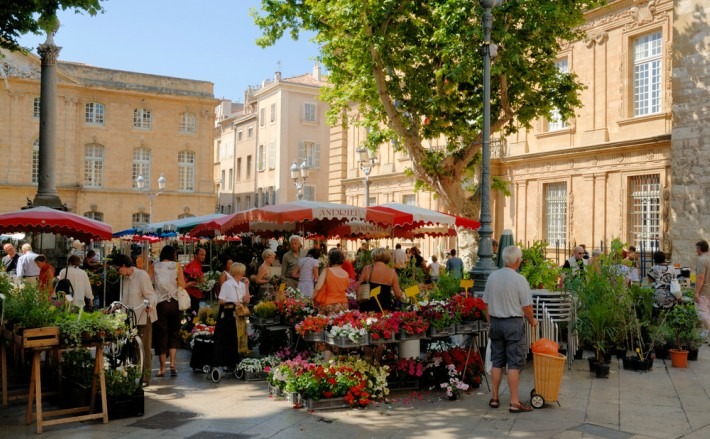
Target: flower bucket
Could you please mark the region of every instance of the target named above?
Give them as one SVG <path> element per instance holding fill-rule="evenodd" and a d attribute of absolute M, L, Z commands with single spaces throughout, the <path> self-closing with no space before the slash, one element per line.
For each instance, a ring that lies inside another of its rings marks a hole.
<path fill-rule="evenodd" d="M 669 349 L 669 354 L 671 361 L 672 367 L 679 368 L 687 368 L 688 360 L 688 350 Z"/>
<path fill-rule="evenodd" d="M 399 358 L 413 358 L 417 359 L 420 358 L 420 343 L 419 339 L 400 341 L 399 346 Z"/>

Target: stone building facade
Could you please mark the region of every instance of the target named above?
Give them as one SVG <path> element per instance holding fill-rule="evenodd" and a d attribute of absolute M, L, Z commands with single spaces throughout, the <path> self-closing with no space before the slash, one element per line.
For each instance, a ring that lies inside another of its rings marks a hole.
<path fill-rule="evenodd" d="M 296 186 L 291 177 L 290 168 L 294 162 L 301 165 L 305 159 L 309 167 L 309 175 L 302 189 L 304 199 L 324 201 L 328 199 L 328 149 L 329 129 L 325 116 L 328 106 L 319 99 L 320 88 L 326 83 L 320 74 L 320 68 L 316 65 L 312 73 L 286 78 L 277 72 L 273 80 L 263 82 L 262 86 L 248 88 L 245 94 L 243 107 L 230 114 L 226 114 L 217 124 L 215 130 L 216 178 L 221 184 L 218 190 L 219 212 L 232 213 L 252 208 L 297 200 Z"/>
<path fill-rule="evenodd" d="M 549 255 L 566 259 L 566 248 L 584 242 L 588 248 L 608 247 L 614 238 L 648 251 L 660 249 L 671 253 L 671 198 L 672 68 L 674 49 L 674 19 L 673 2 L 669 0 L 620 0 L 588 13 L 585 28 L 588 37 L 565 46 L 558 56 L 557 64 L 562 72 L 575 72 L 586 87 L 581 96 L 583 105 L 572 120 L 562 120 L 554 115 L 538 121 L 531 130 L 524 130 L 506 139 L 499 156 L 492 161 L 493 172 L 510 182 L 512 195 L 508 197 L 497 196 L 495 204 L 495 230 L 512 229 L 516 240 L 527 242 L 542 240 L 548 242 Z"/>
<path fill-rule="evenodd" d="M 212 137 L 216 101 L 213 96 L 213 84 L 209 82 L 105 69 L 76 63 L 57 61 L 57 99 L 56 178 L 58 195 L 72 212 L 108 222 L 116 231 L 150 222 L 150 197 L 136 188 L 135 178 L 142 175 L 151 191 L 156 193 L 158 177 L 163 174 L 167 181 L 166 190 L 153 199 L 153 221 L 165 221 L 182 216 L 201 215 L 214 212 Z M 0 155 L 6 158 L 0 177 L 0 212 L 16 211 L 35 195 L 37 187 L 40 77 L 40 62 L 37 56 L 3 52 L 0 61 Z"/>
<path fill-rule="evenodd" d="M 684 266 L 694 267 L 696 242 L 702 239 L 710 241 L 710 139 L 710 42 L 710 4 L 703 0 L 681 0 L 675 2 L 673 29 L 673 80 L 672 84 L 673 104 L 672 156 L 671 160 L 672 174 L 670 219 L 672 223 L 671 234 L 675 259 Z"/>

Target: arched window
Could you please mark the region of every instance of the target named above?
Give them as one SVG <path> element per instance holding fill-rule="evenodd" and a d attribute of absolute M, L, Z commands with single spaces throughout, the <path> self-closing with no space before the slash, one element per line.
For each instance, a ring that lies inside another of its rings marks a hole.
<path fill-rule="evenodd" d="M 99 144 L 92 143 L 85 145 L 84 172 L 84 186 L 89 187 L 103 187 L 104 154 L 104 146 Z"/>
<path fill-rule="evenodd" d="M 182 151 L 178 153 L 178 190 L 191 192 L 194 191 L 195 161 L 195 153 L 190 151 Z"/>

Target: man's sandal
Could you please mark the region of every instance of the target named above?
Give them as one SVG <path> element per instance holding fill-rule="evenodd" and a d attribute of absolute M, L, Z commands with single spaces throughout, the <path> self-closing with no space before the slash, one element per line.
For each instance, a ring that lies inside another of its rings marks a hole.
<path fill-rule="evenodd" d="M 511 403 L 509 407 L 509 412 L 511 413 L 515 413 L 528 412 L 533 411 L 533 407 L 529 405 L 524 403 L 520 403 L 514 404 Z"/>
<path fill-rule="evenodd" d="M 498 408 L 500 405 L 500 403 L 498 399 L 491 399 L 488 404 L 490 407 L 494 408 Z"/>

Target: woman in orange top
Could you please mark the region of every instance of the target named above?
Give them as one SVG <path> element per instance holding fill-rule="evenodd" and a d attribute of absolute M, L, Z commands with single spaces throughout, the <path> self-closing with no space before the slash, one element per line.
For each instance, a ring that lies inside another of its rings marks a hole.
<path fill-rule="evenodd" d="M 336 314 L 348 309 L 348 301 L 346 292 L 350 284 L 350 278 L 348 274 L 342 267 L 345 257 L 341 250 L 337 249 L 331 249 L 328 255 L 329 266 L 322 271 L 314 290 L 313 300 L 319 311 L 319 313 L 327 315 Z"/>
<path fill-rule="evenodd" d="M 42 297 L 50 301 L 54 291 L 54 281 L 55 273 L 53 267 L 48 263 L 45 255 L 41 254 L 35 258 L 35 263 L 40 269 L 40 273 L 38 279 L 38 287 Z"/>

